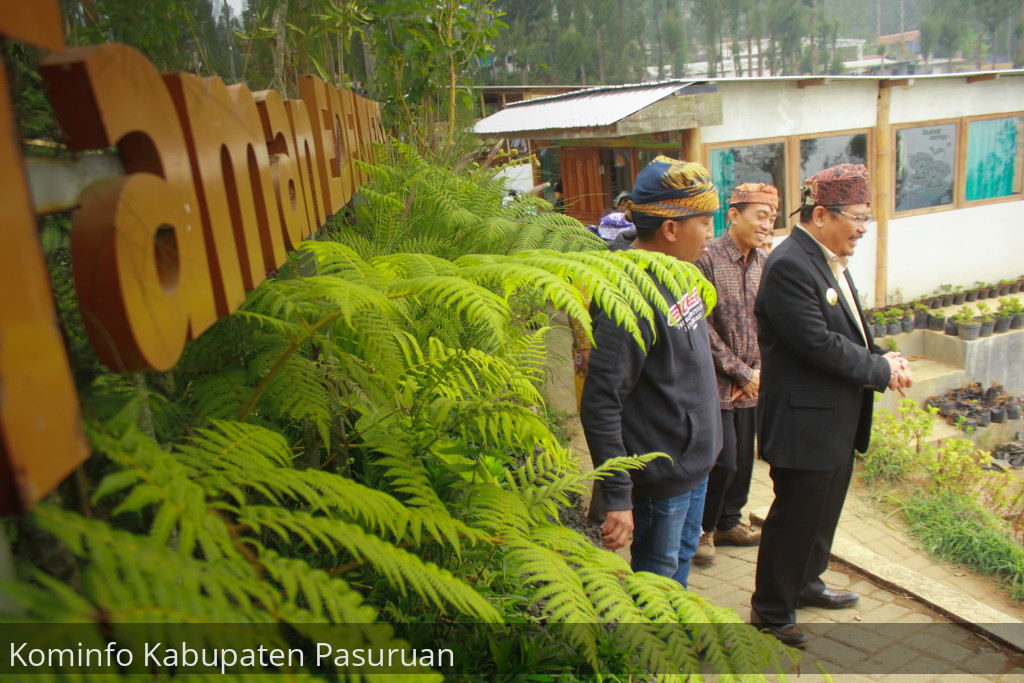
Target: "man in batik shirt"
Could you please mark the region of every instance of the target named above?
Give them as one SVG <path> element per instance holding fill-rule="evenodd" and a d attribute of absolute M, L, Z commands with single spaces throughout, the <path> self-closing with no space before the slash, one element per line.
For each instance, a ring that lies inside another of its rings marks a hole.
<path fill-rule="evenodd" d="M 752 546 L 760 542 L 760 534 L 742 521 L 742 510 L 748 499 L 754 459 L 755 417 L 759 384 L 760 357 L 754 308 L 766 255 L 761 248 L 773 231 L 778 207 L 778 191 L 773 185 L 749 183 L 737 186 L 729 200 L 727 233 L 712 241 L 696 265 L 717 290 L 718 302 L 708 319 L 719 394 L 723 432 L 723 447 L 709 476 L 699 546 L 693 562 L 698 565 L 709 565 L 714 559 L 716 545 Z"/>

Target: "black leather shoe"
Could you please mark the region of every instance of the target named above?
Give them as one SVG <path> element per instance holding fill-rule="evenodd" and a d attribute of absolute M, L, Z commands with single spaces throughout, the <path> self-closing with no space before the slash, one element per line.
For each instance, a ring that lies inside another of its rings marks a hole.
<path fill-rule="evenodd" d="M 759 630 L 768 634 L 774 637 L 785 645 L 796 648 L 805 648 L 808 638 L 806 634 L 795 623 L 781 624 L 773 624 L 765 622 L 758 613 L 752 610 L 750 623 Z"/>
<path fill-rule="evenodd" d="M 851 591 L 837 590 L 826 588 L 820 593 L 814 594 L 802 593 L 799 597 L 797 607 L 819 607 L 829 609 L 841 609 L 850 607 L 856 604 L 859 599 L 859 595 Z"/>

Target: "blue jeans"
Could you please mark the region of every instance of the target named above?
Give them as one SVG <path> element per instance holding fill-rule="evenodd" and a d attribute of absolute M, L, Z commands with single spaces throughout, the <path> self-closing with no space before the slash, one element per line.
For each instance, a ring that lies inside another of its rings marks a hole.
<path fill-rule="evenodd" d="M 634 536 L 631 547 L 632 567 L 634 571 L 646 571 L 675 579 L 686 588 L 691 559 L 696 552 L 700 536 L 707 482 L 706 478 L 698 487 L 684 494 L 664 499 L 633 499 Z"/>

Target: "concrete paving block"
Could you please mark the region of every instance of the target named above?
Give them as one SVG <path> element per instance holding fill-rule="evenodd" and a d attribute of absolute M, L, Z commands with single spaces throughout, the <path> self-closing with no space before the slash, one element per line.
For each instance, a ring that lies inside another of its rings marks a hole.
<path fill-rule="evenodd" d="M 905 644 L 909 638 L 918 633 L 925 628 L 926 623 L 909 624 L 904 618 L 898 623 L 881 624 L 875 627 L 875 632 L 895 640 L 899 640 Z"/>
<path fill-rule="evenodd" d="M 846 589 L 850 583 L 850 579 L 848 575 L 839 571 L 828 569 L 821 577 L 827 586 L 838 589 Z"/>
<path fill-rule="evenodd" d="M 952 589 L 889 560 L 858 545 L 837 538 L 833 548 L 833 556 L 885 585 L 896 587 L 899 591 L 912 596 L 960 623 L 974 624 L 983 633 L 1013 647 L 1024 650 L 1024 629 L 1020 628 L 1021 621 L 979 602 L 970 596 Z"/>
<path fill-rule="evenodd" d="M 953 623 L 942 623 L 928 630 L 929 634 L 941 639 L 946 642 L 951 642 L 959 644 L 974 642 L 974 634 Z"/>
<path fill-rule="evenodd" d="M 916 572 L 919 572 L 928 567 L 933 565 L 934 563 L 928 555 L 916 554 L 915 555 L 900 562 L 900 564 L 909 569 Z"/>
<path fill-rule="evenodd" d="M 906 645 L 913 647 L 924 652 L 932 652 L 934 648 L 938 647 L 944 643 L 929 632 L 922 632 L 920 631 L 904 638 L 902 642 Z"/>
<path fill-rule="evenodd" d="M 912 613 L 906 617 L 905 623 L 935 624 L 939 622 L 939 618 L 933 617 L 928 614 L 920 613 Z"/>
<path fill-rule="evenodd" d="M 862 616 L 864 622 L 876 624 L 881 623 L 889 623 L 898 621 L 910 614 L 911 610 L 895 604 L 889 603 L 872 610 L 864 613 Z"/>
<path fill-rule="evenodd" d="M 755 569 L 748 563 L 736 563 L 724 568 L 715 574 L 718 579 L 724 582 L 735 582 L 744 579 L 748 579 L 753 580 Z M 754 587 L 751 582 L 751 589 Z"/>
<path fill-rule="evenodd" d="M 840 670 L 836 670 L 831 667 L 825 667 L 830 671 L 837 673 L 843 673 L 855 670 L 857 663 L 864 661 L 869 655 L 862 651 L 826 637 L 827 638 L 814 638 L 809 642 L 807 650 L 808 654 L 814 657 L 836 665 Z"/>
<path fill-rule="evenodd" d="M 1001 674 L 1012 663 L 1004 654 L 997 652 L 989 652 L 991 653 L 978 654 L 959 664 L 958 667 L 968 672 L 986 675 L 990 675 Z"/>
<path fill-rule="evenodd" d="M 863 628 L 849 628 L 837 629 L 830 634 L 831 638 L 839 642 L 867 653 L 879 652 L 892 642 L 887 638 L 873 633 L 867 626 Z"/>
<path fill-rule="evenodd" d="M 902 673 L 902 668 L 919 656 L 916 652 L 898 644 L 893 644 L 877 652 L 869 658 L 857 664 L 856 668 L 857 672 L 887 674 Z"/>
<path fill-rule="evenodd" d="M 920 575 L 938 582 L 949 580 L 955 575 L 949 568 L 934 564 L 918 572 Z"/>
<path fill-rule="evenodd" d="M 935 646 L 930 652 L 934 655 L 948 662 L 957 663 L 961 663 L 965 661 L 973 655 L 973 651 L 952 643 L 945 642 Z"/>
<path fill-rule="evenodd" d="M 701 597 L 708 601 L 720 606 L 725 605 L 730 606 L 733 602 L 732 598 L 739 593 L 734 586 L 728 583 L 721 582 L 710 588 L 705 590 L 695 590 L 691 585 L 691 589 Z M 747 601 L 749 604 L 749 595 Z"/>
<path fill-rule="evenodd" d="M 879 586 L 862 579 L 860 579 L 851 584 L 847 589 L 856 592 L 860 595 L 862 601 L 867 597 L 872 597 L 874 593 L 880 590 Z"/>
<path fill-rule="evenodd" d="M 688 585 L 690 590 L 700 593 L 719 585 L 723 582 L 713 575 L 699 570 L 696 568 L 692 568 L 688 580 Z"/>
<path fill-rule="evenodd" d="M 899 673 L 900 677 L 913 675 L 912 683 L 927 683 L 941 677 L 943 672 L 947 670 L 948 665 L 938 660 L 923 656 L 919 656 L 908 663 L 900 667 Z"/>

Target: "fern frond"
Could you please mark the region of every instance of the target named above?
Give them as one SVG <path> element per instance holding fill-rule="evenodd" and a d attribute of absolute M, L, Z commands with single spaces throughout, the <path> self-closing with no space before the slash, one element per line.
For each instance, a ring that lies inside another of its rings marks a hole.
<path fill-rule="evenodd" d="M 258 531 L 273 531 L 287 543 L 295 536 L 312 548 L 325 550 L 334 553 L 341 548 L 370 564 L 402 594 L 411 590 L 443 611 L 449 605 L 468 617 L 488 623 L 497 623 L 502 620 L 497 611 L 471 587 L 435 565 L 363 531 L 360 527 L 335 519 L 315 516 L 302 512 L 288 512 L 275 507 L 259 506 L 248 506 L 240 512 L 239 522 Z"/>
<path fill-rule="evenodd" d="M 455 312 L 470 322 L 486 325 L 494 336 L 500 338 L 502 329 L 509 320 L 511 313 L 506 301 L 486 289 L 458 277 L 432 276 L 422 276 L 391 282 L 388 288 L 388 294 L 392 297 L 412 296 L 426 299 Z"/>

